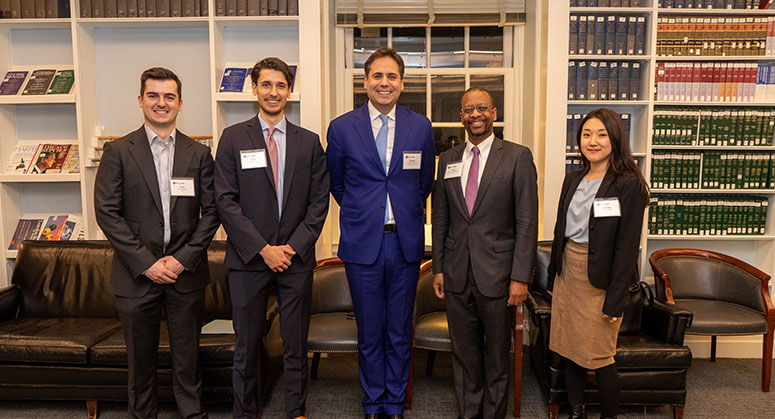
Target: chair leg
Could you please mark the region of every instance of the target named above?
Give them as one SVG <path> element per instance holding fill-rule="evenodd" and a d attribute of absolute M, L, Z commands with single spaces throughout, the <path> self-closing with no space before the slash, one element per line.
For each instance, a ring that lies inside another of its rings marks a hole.
<path fill-rule="evenodd" d="M 673 405 L 671 406 L 674 419 L 681 419 L 683 418 L 684 406 L 682 405 Z"/>
<path fill-rule="evenodd" d="M 514 343 L 514 418 L 519 418 L 521 414 L 522 373 L 522 363 L 523 353 L 522 349 L 523 331 L 522 304 L 515 307 Z"/>
<path fill-rule="evenodd" d="M 321 354 L 317 352 L 316 351 L 313 355 L 311 370 L 310 374 L 311 380 L 316 380 L 318 375 L 318 371 Z"/>
<path fill-rule="evenodd" d="M 430 377 L 432 375 L 434 367 L 436 354 L 436 351 L 434 351 L 430 350 L 429 352 L 428 350 L 428 357 L 426 363 L 426 376 Z"/>
<path fill-rule="evenodd" d="M 717 336 L 713 335 L 712 337 L 711 335 L 711 350 L 710 361 L 715 363 L 716 359 L 716 354 L 717 340 Z"/>
<path fill-rule="evenodd" d="M 406 400 L 406 406 L 407 410 L 412 410 L 413 382 L 413 375 L 414 375 L 413 371 L 414 349 L 413 345 L 410 350 L 410 368 L 409 372 L 410 372 L 407 385 L 405 398 Z"/>
<path fill-rule="evenodd" d="M 87 409 L 88 417 L 90 419 L 96 419 L 98 415 L 98 405 L 97 400 L 88 400 L 86 401 L 87 405 Z"/>
<path fill-rule="evenodd" d="M 775 333 L 775 325 L 769 325 L 767 333 L 763 336 L 763 353 L 762 376 L 762 392 L 769 392 L 771 377 L 771 371 L 773 355 L 773 340 Z"/>
<path fill-rule="evenodd" d="M 549 418 L 552 419 L 558 419 L 559 417 L 559 404 L 550 404 L 549 407 Z"/>
<path fill-rule="evenodd" d="M 257 403 L 256 406 L 256 419 L 262 419 L 262 405 L 261 403 Z"/>

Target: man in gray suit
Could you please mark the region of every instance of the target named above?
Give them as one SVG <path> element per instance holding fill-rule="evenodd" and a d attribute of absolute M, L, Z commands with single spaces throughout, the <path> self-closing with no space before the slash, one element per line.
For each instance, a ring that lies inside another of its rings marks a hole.
<path fill-rule="evenodd" d="M 156 366 L 162 308 L 166 313 L 172 357 L 173 388 L 180 415 L 184 418 L 207 418 L 202 402 L 202 382 L 198 359 L 198 349 L 204 303 L 204 290 L 209 281 L 207 249 L 219 225 L 214 198 L 213 176 L 214 164 L 209 148 L 191 139 L 175 129 L 177 115 L 182 106 L 180 81 L 172 71 L 156 67 L 143 72 L 138 100 L 144 116 L 144 125 L 126 136 L 105 145 L 95 182 L 95 208 L 97 222 L 115 250 L 112 264 L 110 289 L 114 294 L 127 346 L 129 414 L 134 418 L 153 418 L 157 417 Z"/>
<path fill-rule="evenodd" d="M 538 208 L 536 172 L 531 153 L 526 147 L 497 138 L 493 135 L 493 121 L 498 118 L 491 94 L 484 88 L 472 87 L 465 92 L 461 101 L 461 120 L 468 134 L 468 141 L 442 153 L 439 158 L 438 174 L 433 197 L 432 219 L 434 290 L 439 298 L 446 298 L 447 313 L 453 356 L 453 373 L 460 418 L 505 418 L 508 398 L 510 333 L 512 306 L 523 303 L 527 293 L 527 285 L 531 280 L 537 241 Z"/>

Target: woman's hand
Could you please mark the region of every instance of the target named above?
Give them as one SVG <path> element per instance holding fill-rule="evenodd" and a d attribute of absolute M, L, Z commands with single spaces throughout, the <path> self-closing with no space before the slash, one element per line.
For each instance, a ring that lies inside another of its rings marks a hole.
<path fill-rule="evenodd" d="M 610 316 L 606 314 L 602 314 L 602 318 L 610 323 L 614 323 L 620 319 L 620 318 Z"/>

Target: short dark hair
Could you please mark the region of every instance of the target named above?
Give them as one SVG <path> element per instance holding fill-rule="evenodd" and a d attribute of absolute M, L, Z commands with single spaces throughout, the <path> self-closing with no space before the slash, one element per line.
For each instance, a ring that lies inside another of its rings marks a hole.
<path fill-rule="evenodd" d="M 257 84 L 260 75 L 260 71 L 263 69 L 279 71 L 284 74 L 287 83 L 289 88 L 293 83 L 293 79 L 294 77 L 287 63 L 276 57 L 267 57 L 256 63 L 252 69 L 251 74 L 250 73 L 253 84 Z"/>
<path fill-rule="evenodd" d="M 178 99 L 182 99 L 182 87 L 181 82 L 176 74 L 171 70 L 161 67 L 153 67 L 142 72 L 141 78 L 140 95 L 143 96 L 145 92 L 146 88 L 145 84 L 148 79 L 159 80 L 172 80 L 176 82 L 177 86 Z"/>
<path fill-rule="evenodd" d="M 387 57 L 391 58 L 398 64 L 399 68 L 400 78 L 403 79 L 404 73 L 404 62 L 402 58 L 395 49 L 386 47 L 381 47 L 374 51 L 368 58 L 365 62 L 364 66 L 365 76 L 368 77 L 370 72 L 372 62 L 378 58 Z"/>
<path fill-rule="evenodd" d="M 478 91 L 487 94 L 490 99 L 491 105 L 493 105 L 494 100 L 493 96 L 489 90 L 483 87 L 476 86 L 472 86 L 465 90 L 465 91 L 461 97 L 461 103 L 464 96 L 468 93 L 472 91 Z"/>

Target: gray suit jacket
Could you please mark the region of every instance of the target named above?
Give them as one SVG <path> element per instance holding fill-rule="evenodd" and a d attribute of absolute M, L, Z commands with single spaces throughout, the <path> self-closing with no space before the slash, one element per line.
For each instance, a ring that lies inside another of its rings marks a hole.
<path fill-rule="evenodd" d="M 465 144 L 461 144 L 439 156 L 438 174 L 433 195 L 433 273 L 444 273 L 444 289 L 453 292 L 461 292 L 464 288 L 470 263 L 477 287 L 482 294 L 489 297 L 500 297 L 508 295 L 510 280 L 532 283 L 532 269 L 536 252 L 538 223 L 537 175 L 530 150 L 523 146 L 495 137 L 480 182 L 473 211 L 469 216 L 462 189 L 460 177 L 444 179 L 448 163 L 462 160 Z"/>
<path fill-rule="evenodd" d="M 112 267 L 110 289 L 116 296 L 139 297 L 145 295 L 153 282 L 142 274 L 153 264 L 164 255 L 172 255 L 186 268 L 174 285 L 179 292 L 190 292 L 205 287 L 209 281 L 209 269 L 207 259 L 207 249 L 219 225 L 215 207 L 213 181 L 214 162 L 209 149 L 177 131 L 172 176 L 194 178 L 195 197 L 170 197 L 170 217 L 171 237 L 166 249 L 163 243 L 164 233 L 161 199 L 153 158 L 144 127 L 105 145 L 95 182 L 94 196 L 96 220 L 115 250 Z"/>

